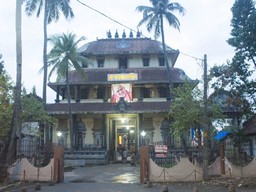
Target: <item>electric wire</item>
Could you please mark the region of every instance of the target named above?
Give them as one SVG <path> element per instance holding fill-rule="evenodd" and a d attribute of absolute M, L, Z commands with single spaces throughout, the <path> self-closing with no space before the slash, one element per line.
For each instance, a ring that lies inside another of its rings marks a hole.
<path fill-rule="evenodd" d="M 135 32 L 135 33 L 139 30 L 135 30 L 125 25 L 118 21 L 103 13 L 88 5 L 84 3 L 79 0 L 77 0 L 77 2 L 83 5 L 84 6 L 85 6 L 90 9 L 98 13 L 112 21 L 130 30 L 131 31 Z M 146 37 L 144 38 L 149 38 L 145 36 L 141 34 L 141 36 Z"/>
<path fill-rule="evenodd" d="M 82 2 L 79 0 L 77 0 L 77 2 L 86 7 L 96 12 L 110 20 L 130 30 L 131 31 L 135 32 L 135 33 L 139 30 L 135 30 L 118 21 L 115 19 L 114 19 L 100 11 L 88 5 L 83 2 Z M 183 52 L 179 52 L 185 56 L 195 59 L 197 64 L 200 65 L 198 62 L 198 61 L 202 61 L 205 59 L 197 58 L 199 57 L 192 56 Z M 146 37 L 144 38 L 149 38 L 146 36 L 141 34 L 141 36 Z"/>

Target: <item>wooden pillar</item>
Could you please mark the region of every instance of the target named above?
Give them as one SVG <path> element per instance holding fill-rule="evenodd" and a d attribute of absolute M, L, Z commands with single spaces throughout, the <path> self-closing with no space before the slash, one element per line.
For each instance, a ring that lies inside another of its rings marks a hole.
<path fill-rule="evenodd" d="M 221 174 L 224 175 L 225 175 L 225 152 L 224 141 L 221 141 L 219 145 L 220 158 L 220 162 Z"/>
<path fill-rule="evenodd" d="M 63 182 L 64 180 L 64 152 L 63 147 L 59 146 L 55 146 L 57 147 L 54 147 L 54 167 L 53 172 L 54 170 L 53 177 L 53 182 Z"/>
<path fill-rule="evenodd" d="M 144 180 L 149 181 L 149 156 L 148 147 L 146 146 L 141 146 L 140 149 L 140 182 L 142 183 L 146 181 Z"/>
<path fill-rule="evenodd" d="M 107 148 L 107 138 L 106 123 L 106 114 L 103 114 L 102 117 L 102 146 L 103 148 Z"/>
<path fill-rule="evenodd" d="M 76 88 L 76 94 L 77 92 L 76 97 L 76 103 L 79 103 L 81 99 L 81 89 L 79 85 L 77 85 Z"/>
<path fill-rule="evenodd" d="M 60 86 L 57 86 L 56 97 L 55 102 L 58 103 L 59 103 L 60 99 L 59 101 L 60 90 Z"/>

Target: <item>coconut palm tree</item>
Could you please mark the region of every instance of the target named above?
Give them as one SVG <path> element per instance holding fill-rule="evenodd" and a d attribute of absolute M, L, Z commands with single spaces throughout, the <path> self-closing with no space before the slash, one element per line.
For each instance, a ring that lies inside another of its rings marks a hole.
<path fill-rule="evenodd" d="M 141 21 L 139 22 L 138 26 L 140 26 L 144 24 L 146 24 L 147 29 L 150 33 L 153 29 L 156 40 L 161 34 L 163 50 L 164 54 L 164 58 L 167 70 L 167 75 L 169 83 L 170 95 L 172 99 L 173 93 L 173 86 L 171 77 L 170 72 L 170 68 L 169 63 L 167 57 L 165 41 L 164 28 L 164 19 L 166 19 L 170 26 L 175 28 L 179 30 L 180 23 L 178 19 L 173 13 L 173 12 L 177 11 L 181 14 L 185 14 L 185 9 L 178 3 L 174 2 L 170 2 L 170 0 L 150 0 L 152 7 L 150 6 L 137 6 L 136 10 L 143 13 L 143 17 Z"/>
<path fill-rule="evenodd" d="M 39 17 L 42 11 L 43 8 L 44 10 L 44 19 L 43 23 L 44 29 L 44 34 L 43 55 L 43 64 L 44 68 L 43 79 L 43 102 L 46 103 L 46 99 L 47 79 L 47 74 L 48 76 L 47 69 L 47 24 L 49 24 L 53 21 L 57 22 L 58 21 L 60 16 L 60 12 L 62 12 L 65 18 L 68 19 L 73 18 L 74 16 L 72 9 L 70 6 L 70 0 L 26 0 L 25 11 L 28 16 L 32 15 L 36 12 L 37 17 Z"/>
<path fill-rule="evenodd" d="M 73 148 L 73 120 L 71 110 L 71 104 L 70 100 L 71 100 L 70 92 L 69 71 L 73 70 L 74 69 L 78 71 L 84 76 L 85 74 L 81 64 L 85 64 L 89 65 L 90 64 L 90 60 L 82 56 L 78 53 L 77 48 L 78 43 L 85 39 L 82 36 L 80 39 L 76 40 L 76 35 L 71 33 L 64 34 L 64 33 L 60 35 L 51 36 L 53 37 L 49 38 L 49 42 L 53 45 L 53 48 L 52 48 L 47 56 L 48 63 L 47 67 L 51 68 L 50 72 L 49 73 L 49 79 L 55 71 L 57 75 L 57 79 L 65 78 L 67 92 L 68 104 L 68 115 L 69 121 L 70 135 L 71 151 Z"/>
<path fill-rule="evenodd" d="M 15 143 L 16 145 L 16 135 L 18 132 L 18 137 L 21 138 L 20 122 L 21 102 L 21 92 L 22 72 L 22 38 L 21 31 L 22 33 L 21 27 L 22 13 L 21 15 L 22 0 L 16 0 L 16 84 L 14 94 L 14 102 L 13 115 L 10 129 L 7 147 L 6 163 L 10 164 L 12 159 L 13 161 L 15 157 L 16 148 Z M 20 147 L 20 143 L 19 143 L 18 147 Z M 21 142 L 21 139 L 18 141 Z"/>

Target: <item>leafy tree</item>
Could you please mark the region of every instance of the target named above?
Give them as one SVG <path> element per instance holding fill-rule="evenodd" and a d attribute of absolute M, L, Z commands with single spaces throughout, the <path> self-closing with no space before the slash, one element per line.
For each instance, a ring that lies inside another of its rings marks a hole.
<path fill-rule="evenodd" d="M 49 40 L 53 47 L 50 51 L 48 55 L 48 67 L 51 68 L 49 75 L 49 79 L 55 71 L 57 73 L 57 77 L 60 81 L 61 78 L 65 78 L 67 94 L 68 102 L 68 107 L 69 125 L 70 133 L 71 151 L 73 147 L 73 122 L 71 110 L 71 104 L 69 78 L 69 73 L 73 68 L 81 73 L 81 75 L 85 75 L 85 74 L 81 65 L 82 63 L 85 64 L 90 64 L 90 61 L 86 58 L 77 53 L 77 49 L 78 43 L 85 39 L 82 36 L 80 39 L 76 40 L 76 35 L 71 33 L 64 34 L 64 32 L 62 35 L 58 35 L 52 36 Z"/>
<path fill-rule="evenodd" d="M 13 84 L 10 77 L 6 72 L 4 69 L 4 61 L 2 61 L 0 62 L 2 67 L 0 75 L 0 123 L 1 127 L 0 132 L 0 139 L 1 141 L 6 140 L 7 134 L 8 136 L 8 131 L 10 128 L 12 116 L 13 98 Z"/>
<path fill-rule="evenodd" d="M 185 14 L 185 10 L 179 3 L 173 2 L 169 3 L 171 2 L 168 0 L 150 0 L 152 7 L 148 6 L 137 6 L 136 10 L 143 13 L 143 19 L 139 22 L 138 26 L 144 25 L 145 23 L 148 31 L 154 30 L 155 39 L 161 35 L 165 62 L 167 70 L 167 75 L 169 83 L 170 95 L 172 98 L 173 85 L 170 73 L 170 68 L 167 56 L 165 40 L 164 29 L 164 19 L 166 19 L 169 25 L 174 28 L 179 30 L 180 23 L 178 19 L 178 18 L 172 13 L 176 11 L 181 14 Z"/>
<path fill-rule="evenodd" d="M 25 88 L 23 91 L 21 102 L 22 109 L 21 120 L 24 124 L 24 122 L 29 122 L 33 121 L 34 122 L 39 122 L 41 123 L 45 121 L 51 123 L 55 123 L 55 121 L 53 117 L 48 114 L 44 107 L 44 105 L 42 99 L 38 96 L 37 96 L 35 88 L 33 88 L 32 93 L 28 94 L 27 95 Z"/>
<path fill-rule="evenodd" d="M 7 75 L 5 71 L 3 71 L 1 75 L 0 73 L 0 122 L 1 126 L 0 133 L 0 138 L 4 138 L 7 137 L 7 134 L 11 124 L 13 100 L 12 94 L 13 92 L 13 86 L 9 76 Z"/>
<path fill-rule="evenodd" d="M 4 65 L 3 67 L 4 61 L 0 61 L 0 62 L 0 75 L 3 71 Z M 2 59 L 2 54 L 0 54 L 0 60 Z"/>
<path fill-rule="evenodd" d="M 46 103 L 46 99 L 47 79 L 47 74 L 48 76 L 47 67 L 47 38 L 48 40 L 47 33 L 47 24 L 49 24 L 53 21 L 57 22 L 58 21 L 60 16 L 60 12 L 62 12 L 65 18 L 68 19 L 73 18 L 74 16 L 72 9 L 70 6 L 70 0 L 26 0 L 26 3 L 25 10 L 28 16 L 34 15 L 35 11 L 38 18 L 44 8 L 44 19 L 43 23 L 44 27 L 44 35 L 43 56 L 44 75 L 43 80 L 43 99 L 44 103 Z"/>
<path fill-rule="evenodd" d="M 255 2 L 252 0 L 236 0 L 231 10 L 233 15 L 233 17 L 231 21 L 231 26 L 233 27 L 231 31 L 231 35 L 232 37 L 228 39 L 228 43 L 232 46 L 236 48 L 236 51 L 240 58 L 244 60 L 245 63 L 245 61 L 249 61 L 253 63 L 256 68 L 256 23 L 255 25 L 256 17 L 256 13 Z"/>
<path fill-rule="evenodd" d="M 246 117 L 250 117 L 252 113 L 256 111 L 256 84 L 254 75 L 256 71 L 252 67 L 252 62 L 256 66 L 255 60 L 256 58 L 256 24 L 255 26 L 256 14 L 255 3 L 251 0 L 236 0 L 231 10 L 233 14 L 231 22 L 232 29 L 231 34 L 232 37 L 228 39 L 228 43 L 235 48 L 235 54 L 231 61 L 227 61 L 227 63 L 219 66 L 214 66 L 210 71 L 210 75 L 213 81 L 212 87 L 216 90 L 214 91 L 224 90 L 229 91 L 231 96 L 237 100 L 234 103 L 236 107 L 240 107 L 242 114 Z"/>
<path fill-rule="evenodd" d="M 4 62 L 2 61 L 0 62 L 2 67 L 0 75 L 0 126 L 0 170 L 1 174 L 0 176 L 0 180 L 4 178 L 6 174 L 6 155 L 4 155 L 7 149 L 8 133 L 10 129 L 12 119 L 13 109 L 13 84 L 9 76 L 4 69 Z"/>
<path fill-rule="evenodd" d="M 185 154 L 188 155 L 188 151 L 187 146 L 186 139 L 185 137 L 187 132 L 192 128 L 194 128 L 198 141 L 199 146 L 201 146 L 201 137 L 202 139 L 201 131 L 201 127 L 202 129 L 204 124 L 203 113 L 203 107 L 204 109 L 203 100 L 203 95 L 201 90 L 200 90 L 193 84 L 186 82 L 185 84 L 174 89 L 174 95 L 176 99 L 173 102 L 170 110 L 169 115 L 173 122 L 171 126 L 174 130 L 174 134 L 176 134 L 181 139 L 184 149 Z M 208 115 L 208 124 L 211 125 L 211 122 L 218 118 L 222 118 L 222 113 L 219 107 L 213 104 L 210 104 Z"/>

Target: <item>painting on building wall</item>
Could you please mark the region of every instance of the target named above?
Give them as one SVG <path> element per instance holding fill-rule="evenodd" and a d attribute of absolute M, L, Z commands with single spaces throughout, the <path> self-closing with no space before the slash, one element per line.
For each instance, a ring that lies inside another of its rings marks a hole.
<path fill-rule="evenodd" d="M 119 101 L 122 96 L 126 102 L 131 102 L 132 100 L 132 88 L 131 84 L 112 84 L 111 91 L 111 99 L 112 103 L 117 103 Z"/>

